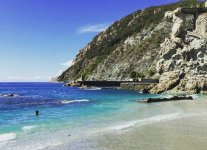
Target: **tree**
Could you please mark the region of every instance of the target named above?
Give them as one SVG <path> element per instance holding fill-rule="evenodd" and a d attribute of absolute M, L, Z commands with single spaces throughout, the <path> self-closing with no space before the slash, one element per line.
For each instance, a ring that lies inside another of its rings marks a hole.
<path fill-rule="evenodd" d="M 196 6 L 201 7 L 203 4 L 205 0 L 181 0 L 179 1 L 185 5 L 183 6 L 190 6 L 193 7 L 191 6 L 195 7 Z"/>
<path fill-rule="evenodd" d="M 137 75 L 136 71 L 132 71 L 130 74 L 130 78 L 134 79 L 138 76 Z"/>

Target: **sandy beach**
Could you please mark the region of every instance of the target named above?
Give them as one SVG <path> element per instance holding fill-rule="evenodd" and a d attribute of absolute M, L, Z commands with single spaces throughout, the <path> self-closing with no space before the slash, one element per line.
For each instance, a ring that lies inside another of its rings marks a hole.
<path fill-rule="evenodd" d="M 206 97 L 202 96 L 194 101 L 189 101 L 169 102 L 150 105 L 148 107 L 152 109 L 151 111 L 158 109 L 166 109 L 166 111 L 171 109 L 178 110 L 173 113 L 160 115 L 132 121 L 126 122 L 122 124 L 109 126 L 109 127 L 88 136 L 83 136 L 74 140 L 67 144 L 55 147 L 52 149 L 68 149 L 72 150 L 75 149 L 114 150 L 176 150 L 180 149 L 185 150 L 206 150 L 207 145 L 206 141 L 207 133 L 207 109 L 207 102 Z"/>

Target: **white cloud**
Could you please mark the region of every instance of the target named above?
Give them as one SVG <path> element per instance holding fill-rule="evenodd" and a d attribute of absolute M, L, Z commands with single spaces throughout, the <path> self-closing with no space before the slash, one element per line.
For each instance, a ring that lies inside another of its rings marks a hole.
<path fill-rule="evenodd" d="M 104 23 L 100 24 L 97 24 L 85 26 L 79 28 L 78 31 L 80 33 L 98 33 L 106 30 L 110 25 L 110 23 Z"/>
<path fill-rule="evenodd" d="M 61 64 L 61 66 L 68 67 L 69 67 L 73 64 L 73 60 L 68 60 L 70 61 L 67 61 Z"/>
<path fill-rule="evenodd" d="M 53 77 L 57 77 L 61 75 L 64 71 L 65 70 L 58 70 L 60 71 L 56 71 L 58 72 L 54 74 Z"/>
<path fill-rule="evenodd" d="M 14 76 L 9 76 L 7 79 L 10 81 L 49 81 L 51 77 L 45 76 L 41 76 L 37 75 L 37 76 L 30 77 L 26 77 Z"/>

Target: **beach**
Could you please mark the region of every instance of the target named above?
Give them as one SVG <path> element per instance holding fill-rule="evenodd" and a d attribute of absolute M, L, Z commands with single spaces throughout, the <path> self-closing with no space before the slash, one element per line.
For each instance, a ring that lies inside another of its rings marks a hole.
<path fill-rule="evenodd" d="M 156 105 L 159 107 L 166 107 L 165 109 L 172 107 L 176 107 L 180 110 L 171 114 L 165 115 L 161 115 L 140 120 L 133 121 L 124 123 L 116 126 L 112 126 L 104 130 L 98 132 L 85 138 L 77 140 L 77 138 L 75 141 L 65 145 L 54 147 L 54 149 L 84 149 L 107 150 L 136 150 L 140 149 L 151 150 L 173 150 L 177 149 L 188 150 L 205 150 L 207 145 L 206 141 L 207 133 L 207 129 L 206 125 L 207 121 L 207 113 L 206 109 L 207 105 L 207 102 L 204 97 L 197 101 L 187 102 L 182 101 L 178 102 L 169 102 Z"/>

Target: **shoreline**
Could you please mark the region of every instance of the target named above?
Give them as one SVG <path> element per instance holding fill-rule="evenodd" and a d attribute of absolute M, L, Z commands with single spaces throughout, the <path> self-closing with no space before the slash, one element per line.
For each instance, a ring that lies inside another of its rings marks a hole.
<path fill-rule="evenodd" d="M 97 150 L 102 149 L 113 150 L 117 150 L 129 148 L 133 150 L 134 149 L 143 149 L 150 150 L 158 142 L 162 139 L 163 140 L 162 136 L 168 137 L 169 141 L 168 143 L 163 143 L 167 146 L 172 146 L 172 138 L 174 138 L 173 140 L 179 139 L 176 134 L 168 135 L 170 131 L 175 132 L 185 130 L 183 133 L 184 137 L 192 132 L 187 133 L 186 131 L 190 131 L 189 126 L 186 126 L 186 122 L 194 126 L 198 126 L 193 132 L 197 133 L 197 128 L 200 134 L 200 130 L 204 130 L 203 126 L 207 123 L 207 110 L 205 109 L 207 106 L 207 102 L 206 97 L 199 96 L 195 101 L 185 102 L 187 101 L 182 101 L 151 104 L 140 104 L 134 103 L 130 106 L 125 108 L 127 110 L 122 110 L 121 114 L 113 117 L 116 121 L 112 121 L 105 124 L 94 124 L 78 127 L 74 130 L 67 129 L 59 130 L 51 132 L 46 132 L 42 134 L 37 134 L 23 140 L 18 138 L 15 145 L 15 142 L 13 141 L 6 143 L 5 148 L 11 149 L 15 146 L 16 148 L 23 148 L 25 144 L 30 146 L 24 148 L 26 150 L 32 147 L 42 149 L 50 149 L 54 150 L 63 149 L 80 149 L 84 148 L 89 150 L 93 149 Z M 128 112 L 125 116 L 122 116 L 130 107 L 132 112 Z M 47 139 L 45 144 L 42 143 L 41 139 Z M 157 147 L 156 150 L 165 149 L 162 147 Z M 153 140 L 158 135 L 161 139 Z M 187 142 L 183 141 L 185 142 L 177 146 L 181 146 Z M 26 129 L 33 129 L 33 127 L 29 127 Z M 185 148 L 182 150 L 191 150 Z M 54 145 L 50 145 L 51 141 Z M 142 107 L 138 107 L 139 104 Z M 143 112 L 143 115 L 139 114 Z M 207 136 L 207 132 L 205 135 Z M 170 150 L 173 148 L 169 148 Z"/>
<path fill-rule="evenodd" d="M 154 118 L 147 118 L 145 123 L 141 124 L 137 124 L 136 121 L 127 122 L 128 126 L 122 124 L 122 127 L 118 125 L 112 126 L 104 130 L 100 130 L 76 141 L 71 141 L 71 143 L 67 143 L 52 148 L 53 150 L 57 150 L 59 149 L 64 150 L 68 149 L 73 150 L 77 149 L 96 150 L 124 150 L 128 149 L 133 150 L 143 150 L 141 149 L 150 150 L 165 150 L 167 146 L 169 150 L 179 149 L 188 150 L 194 150 L 196 146 L 200 150 L 204 150 L 207 145 L 205 138 L 207 136 L 207 132 L 203 132 L 207 127 L 205 126 L 207 122 L 207 110 L 204 110 L 204 105 L 200 112 L 195 113 L 191 110 L 187 111 L 185 115 L 181 112 L 162 116 L 158 116 L 157 115 L 158 119 Z M 196 102 L 189 107 L 189 109 L 195 105 L 200 105 L 205 103 L 207 107 L 207 101 L 203 101 L 201 102 Z M 184 101 L 183 105 L 187 104 Z M 144 120 L 138 120 L 142 122 Z M 206 119 L 201 119 L 205 117 Z M 195 137 L 194 135 L 199 136 Z"/>

